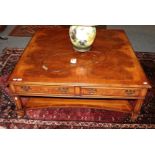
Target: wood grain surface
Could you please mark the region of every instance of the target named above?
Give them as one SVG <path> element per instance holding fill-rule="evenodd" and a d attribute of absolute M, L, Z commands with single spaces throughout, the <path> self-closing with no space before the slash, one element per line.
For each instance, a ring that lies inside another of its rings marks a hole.
<path fill-rule="evenodd" d="M 73 48 L 69 38 L 69 32 L 68 28 L 59 28 L 57 27 L 52 29 L 43 29 L 37 32 L 29 43 L 9 79 L 10 89 L 15 99 L 17 112 L 19 116 L 23 116 L 24 110 L 27 108 L 41 108 L 57 106 L 58 107 L 81 107 L 102 108 L 108 110 L 113 110 L 123 112 L 129 112 L 132 114 L 131 118 L 132 122 L 136 120 L 140 111 L 143 101 L 145 98 L 148 88 L 151 87 L 140 64 L 124 31 L 120 30 L 110 30 L 98 29 L 96 38 L 90 52 L 81 53 L 73 50 Z M 24 108 L 20 100 L 21 96 L 28 96 L 29 100 Z M 134 106 L 128 101 L 132 99 L 136 100 Z M 71 63 L 72 59 L 76 59 L 76 63 Z"/>

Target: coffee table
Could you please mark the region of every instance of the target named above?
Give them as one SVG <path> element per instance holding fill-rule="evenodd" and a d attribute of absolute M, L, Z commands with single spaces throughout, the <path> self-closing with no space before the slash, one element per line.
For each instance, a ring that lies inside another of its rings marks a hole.
<path fill-rule="evenodd" d="M 14 70 L 9 79 L 9 85 L 16 104 L 17 115 L 20 117 L 24 116 L 24 111 L 29 108 L 65 107 L 79 107 L 102 108 L 108 110 L 131 113 L 131 121 L 135 121 L 139 113 L 147 92 L 150 87 L 151 87 L 138 60 L 124 31 L 122 30 L 108 30 L 98 29 L 95 41 L 90 51 L 85 53 L 77 52 L 73 50 L 69 37 L 68 28 L 55 28 L 51 29 L 43 29 L 39 31 L 34 35 L 24 51 Z M 22 104 L 22 97 L 27 98 L 27 102 Z"/>

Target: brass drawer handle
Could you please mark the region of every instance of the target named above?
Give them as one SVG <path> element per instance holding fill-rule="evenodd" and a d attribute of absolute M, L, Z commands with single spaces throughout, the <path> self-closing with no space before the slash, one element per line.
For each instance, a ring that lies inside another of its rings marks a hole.
<path fill-rule="evenodd" d="M 95 94 L 96 94 L 97 90 L 98 89 L 92 88 L 88 88 L 88 94 L 92 95 Z"/>
<path fill-rule="evenodd" d="M 29 91 L 30 90 L 30 86 L 21 86 L 21 88 L 25 91 Z"/>
<path fill-rule="evenodd" d="M 134 90 L 125 90 L 125 93 L 129 96 L 130 96 L 134 95 L 136 91 Z"/>
<path fill-rule="evenodd" d="M 68 93 L 68 91 L 69 89 L 65 87 L 61 87 L 57 89 L 62 93 Z"/>

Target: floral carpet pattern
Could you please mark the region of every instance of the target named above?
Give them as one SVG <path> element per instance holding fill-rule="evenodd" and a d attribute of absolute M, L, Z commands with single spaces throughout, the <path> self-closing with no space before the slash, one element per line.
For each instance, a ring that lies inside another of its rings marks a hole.
<path fill-rule="evenodd" d="M 100 109 L 82 108 L 57 108 L 35 109 L 30 109 L 26 111 L 25 117 L 21 119 L 17 118 L 15 110 L 15 105 L 8 88 L 7 80 L 10 74 L 13 70 L 15 66 L 23 51 L 23 49 L 19 49 L 5 48 L 0 56 L 0 128 L 21 128 L 19 129 L 25 128 L 36 129 L 40 128 L 44 129 L 51 128 L 49 129 L 75 128 L 87 128 L 85 129 L 94 128 L 92 129 L 101 128 L 119 128 L 117 129 L 124 128 L 155 128 L 155 87 L 154 89 L 155 83 L 155 54 L 151 53 L 141 52 L 136 52 L 137 56 L 139 59 L 146 73 L 150 80 L 152 87 L 149 91 L 142 107 L 141 113 L 135 123 L 130 122 L 130 115 L 125 113 L 109 111 L 104 110 Z"/>
<path fill-rule="evenodd" d="M 68 29 L 69 25 L 19 25 L 15 27 L 9 35 L 12 36 L 28 37 L 32 37 L 35 32 L 42 28 L 46 28 L 50 29 L 54 27 L 67 27 Z M 106 26 L 104 25 L 99 25 L 96 27 L 100 28 L 104 28 L 105 30 Z"/>
<path fill-rule="evenodd" d="M 54 25 L 18 25 L 18 27 L 17 25 L 9 35 L 11 36 L 15 36 L 28 37 L 32 37 L 35 32 L 42 28 L 46 28 L 51 29 L 54 27 L 60 27 L 62 26 Z"/>

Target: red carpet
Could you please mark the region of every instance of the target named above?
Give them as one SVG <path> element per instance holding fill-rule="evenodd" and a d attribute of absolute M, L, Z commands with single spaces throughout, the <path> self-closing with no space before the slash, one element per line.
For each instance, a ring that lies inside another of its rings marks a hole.
<path fill-rule="evenodd" d="M 11 36 L 26 37 L 32 37 L 35 32 L 42 28 L 46 28 L 50 29 L 56 26 L 59 27 L 63 27 L 61 26 L 70 27 L 66 25 L 17 25 L 19 26 L 15 26 L 15 27 L 9 35 Z M 98 28 L 105 28 L 107 27 L 103 25 L 99 25 L 101 26 L 98 26 Z"/>
<path fill-rule="evenodd" d="M 56 26 L 58 27 L 62 27 L 61 26 L 53 25 L 17 25 L 19 26 L 15 26 L 15 27 L 9 35 L 11 36 L 15 36 L 28 37 L 32 37 L 35 32 L 42 28 L 46 28 L 51 29 Z"/>

